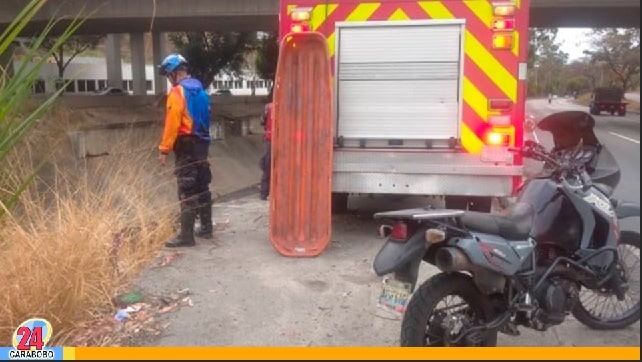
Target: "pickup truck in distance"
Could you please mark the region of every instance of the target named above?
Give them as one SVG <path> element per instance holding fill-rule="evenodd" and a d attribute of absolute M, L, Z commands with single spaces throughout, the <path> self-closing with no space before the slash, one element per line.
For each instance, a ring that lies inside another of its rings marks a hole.
<path fill-rule="evenodd" d="M 604 111 L 609 112 L 612 116 L 617 112 L 619 116 L 624 116 L 626 113 L 626 107 L 627 103 L 623 102 L 624 92 L 621 88 L 607 87 L 599 87 L 594 89 L 589 107 L 590 113 L 593 115 L 598 115 Z"/>

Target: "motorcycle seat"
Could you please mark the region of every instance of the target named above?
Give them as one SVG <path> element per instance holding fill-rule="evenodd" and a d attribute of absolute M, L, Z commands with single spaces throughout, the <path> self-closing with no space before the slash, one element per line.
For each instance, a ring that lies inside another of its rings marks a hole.
<path fill-rule="evenodd" d="M 531 205 L 524 203 L 516 203 L 509 208 L 506 214 L 496 214 L 480 212 L 468 211 L 462 216 L 461 221 L 468 230 L 500 236 L 508 240 L 524 240 L 528 238 L 531 229 L 534 216 L 534 211 Z"/>

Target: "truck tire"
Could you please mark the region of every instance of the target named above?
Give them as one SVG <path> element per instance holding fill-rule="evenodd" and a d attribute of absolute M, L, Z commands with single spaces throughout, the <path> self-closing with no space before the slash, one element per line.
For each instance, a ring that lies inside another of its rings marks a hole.
<path fill-rule="evenodd" d="M 591 115 L 599 115 L 600 113 L 601 112 L 593 107 L 589 107 L 591 108 L 589 110 Z"/>
<path fill-rule="evenodd" d="M 332 214 L 342 214 L 347 212 L 348 196 L 350 195 L 347 193 L 332 193 L 331 200 L 331 206 Z"/>
<path fill-rule="evenodd" d="M 618 115 L 620 116 L 624 116 L 626 115 L 626 111 L 618 111 Z"/>

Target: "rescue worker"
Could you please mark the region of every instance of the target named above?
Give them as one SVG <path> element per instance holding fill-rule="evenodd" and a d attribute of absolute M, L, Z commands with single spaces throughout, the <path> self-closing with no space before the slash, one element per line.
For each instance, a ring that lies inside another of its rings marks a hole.
<path fill-rule="evenodd" d="M 267 200 L 270 190 L 271 164 L 271 145 L 273 117 L 273 110 L 272 112 L 273 104 L 271 101 L 265 105 L 262 119 L 265 131 L 264 136 L 264 151 L 260 163 L 262 171 L 263 171 L 260 184 L 260 198 L 263 200 Z"/>
<path fill-rule="evenodd" d="M 178 190 L 178 195 L 180 203 L 180 232 L 164 245 L 168 247 L 195 246 L 195 237 L 212 238 L 212 196 L 209 188 L 212 178 L 208 157 L 209 145 L 211 141 L 210 132 L 210 98 L 204 90 L 201 82 L 188 74 L 188 62 L 181 54 L 169 54 L 158 67 L 159 74 L 168 78 L 171 83 L 172 87 L 167 96 L 165 124 L 159 148 L 160 154 L 159 159 L 161 166 L 165 166 L 168 154 L 173 150 L 175 157 L 175 166 L 174 173 L 177 178 Z M 195 234 L 194 227 L 197 214 L 199 216 L 201 227 Z"/>

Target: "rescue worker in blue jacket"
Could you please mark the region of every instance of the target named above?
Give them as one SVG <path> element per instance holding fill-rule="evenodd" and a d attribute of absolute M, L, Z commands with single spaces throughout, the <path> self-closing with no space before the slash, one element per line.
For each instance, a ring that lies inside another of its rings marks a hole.
<path fill-rule="evenodd" d="M 212 238 L 212 196 L 209 188 L 212 178 L 208 156 L 209 146 L 211 142 L 210 131 L 210 98 L 203 88 L 202 83 L 188 74 L 188 62 L 181 54 L 169 54 L 158 67 L 159 74 L 168 78 L 172 85 L 167 97 L 164 128 L 159 148 L 160 153 L 159 160 L 162 166 L 166 164 L 167 155 L 173 150 L 175 157 L 175 168 L 174 173 L 177 179 L 180 208 L 180 233 L 164 244 L 168 247 L 195 246 L 195 237 Z M 201 228 L 195 232 L 194 226 L 197 215 L 200 220 Z"/>

